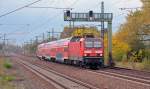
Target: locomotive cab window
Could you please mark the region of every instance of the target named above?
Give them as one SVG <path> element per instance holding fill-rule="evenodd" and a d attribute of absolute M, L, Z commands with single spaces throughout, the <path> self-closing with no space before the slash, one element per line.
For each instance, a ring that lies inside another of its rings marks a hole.
<path fill-rule="evenodd" d="M 94 47 L 93 46 L 93 42 L 91 41 L 86 41 L 85 43 L 85 47 L 90 48 Z"/>
<path fill-rule="evenodd" d="M 88 48 L 101 48 L 102 46 L 102 44 L 100 40 L 98 39 L 92 38 L 89 38 L 85 39 L 85 47 Z"/>
<path fill-rule="evenodd" d="M 95 42 L 94 43 L 94 47 L 96 48 L 98 48 L 102 47 L 102 43 L 98 41 L 97 41 Z"/>
<path fill-rule="evenodd" d="M 73 37 L 71 40 L 71 42 L 79 42 L 81 38 L 79 37 Z"/>

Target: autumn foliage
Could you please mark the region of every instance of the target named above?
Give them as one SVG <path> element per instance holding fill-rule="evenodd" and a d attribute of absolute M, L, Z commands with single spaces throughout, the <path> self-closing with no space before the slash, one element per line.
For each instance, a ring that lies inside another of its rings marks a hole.
<path fill-rule="evenodd" d="M 141 41 L 145 39 L 141 39 L 143 35 L 142 34 L 150 35 L 150 28 L 144 28 L 145 25 L 149 25 L 150 23 L 150 6 L 150 0 L 145 0 L 147 1 L 141 0 L 143 4 L 143 7 L 140 9 L 135 11 L 131 11 L 126 18 L 126 22 L 120 26 L 119 30 L 117 31 L 113 37 L 113 53 L 114 59 L 118 60 L 122 60 L 125 55 L 126 57 L 125 59 L 131 60 L 135 62 L 143 61 L 145 59 L 143 58 L 149 59 L 150 57 L 149 53 L 150 47 L 150 43 L 147 39 L 147 41 Z"/>
<path fill-rule="evenodd" d="M 73 36 L 78 36 L 83 37 L 85 35 L 94 35 L 96 37 L 100 37 L 100 33 L 96 27 L 86 27 L 82 26 L 84 27 L 76 27 L 72 28 L 68 27 L 65 27 L 63 32 L 61 34 L 61 38 L 67 38 Z"/>

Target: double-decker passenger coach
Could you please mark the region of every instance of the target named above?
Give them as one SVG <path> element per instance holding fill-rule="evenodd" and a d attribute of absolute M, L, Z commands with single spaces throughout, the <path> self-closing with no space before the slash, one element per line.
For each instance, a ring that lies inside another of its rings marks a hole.
<path fill-rule="evenodd" d="M 50 42 L 46 43 L 40 44 L 37 49 L 37 56 L 41 59 L 53 61 L 60 62 L 67 64 L 71 64 L 76 65 L 87 67 L 93 68 L 102 67 L 104 64 L 104 59 L 103 44 L 103 40 L 99 38 L 90 38 L 74 37 L 70 37 L 72 38 L 68 38 L 60 40 Z"/>

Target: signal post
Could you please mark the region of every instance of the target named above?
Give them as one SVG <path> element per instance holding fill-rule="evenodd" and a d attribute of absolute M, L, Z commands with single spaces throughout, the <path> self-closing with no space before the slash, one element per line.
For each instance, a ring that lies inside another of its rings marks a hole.
<path fill-rule="evenodd" d="M 104 28 L 104 22 L 107 22 L 108 42 L 108 54 L 109 56 L 108 61 L 109 59 L 108 64 L 108 66 L 114 66 L 114 62 L 112 58 L 112 24 L 113 14 L 111 13 L 104 13 L 104 4 L 102 1 L 102 9 L 101 13 L 93 13 L 93 11 L 89 11 L 88 13 L 73 13 L 69 11 L 71 10 L 66 10 L 68 11 L 64 12 L 64 21 L 75 22 L 100 22 L 102 26 L 101 31 L 102 29 L 101 34 L 101 38 L 104 39 L 104 31 L 105 33 Z"/>

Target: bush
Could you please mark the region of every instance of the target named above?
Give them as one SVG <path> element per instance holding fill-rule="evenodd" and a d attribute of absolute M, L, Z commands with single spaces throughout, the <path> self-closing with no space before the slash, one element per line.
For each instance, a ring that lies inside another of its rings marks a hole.
<path fill-rule="evenodd" d="M 9 81 L 7 82 L 12 81 L 15 79 L 13 76 L 7 75 L 3 75 L 3 77 L 2 75 L 0 79 L 3 81 Z"/>
<path fill-rule="evenodd" d="M 144 70 L 149 70 L 150 72 L 150 59 L 144 59 L 144 61 L 142 63 Z"/>
<path fill-rule="evenodd" d="M 4 64 L 4 67 L 8 69 L 12 68 L 12 63 L 11 63 L 8 61 L 7 60 Z"/>

